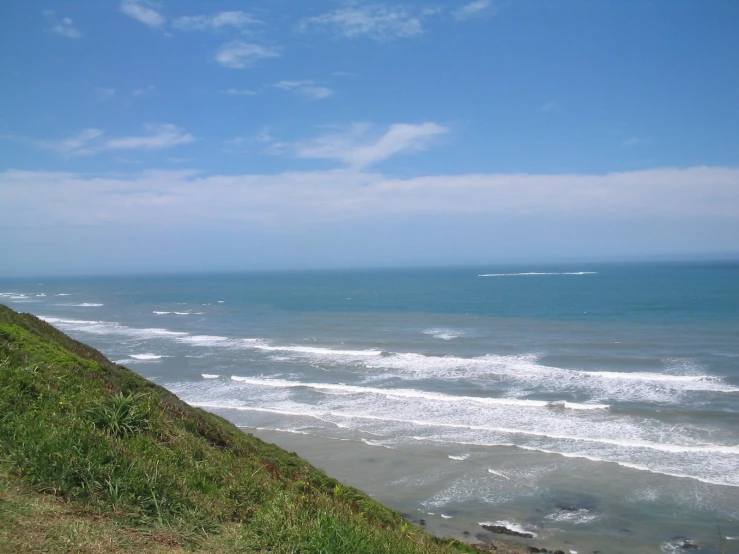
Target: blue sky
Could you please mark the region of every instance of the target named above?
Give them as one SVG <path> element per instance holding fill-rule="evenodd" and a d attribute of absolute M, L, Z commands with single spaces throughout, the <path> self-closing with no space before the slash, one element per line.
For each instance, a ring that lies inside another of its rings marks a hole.
<path fill-rule="evenodd" d="M 733 0 L 533 1 L 453 0 L 434 2 L 227 0 L 28 0 L 0 5 L 0 275 L 154 272 L 160 271 L 520 263 L 737 255 L 739 239 L 739 2 Z"/>

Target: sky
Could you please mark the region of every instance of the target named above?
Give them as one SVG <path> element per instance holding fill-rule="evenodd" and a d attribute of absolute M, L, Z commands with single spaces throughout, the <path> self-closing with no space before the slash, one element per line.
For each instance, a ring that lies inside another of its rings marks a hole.
<path fill-rule="evenodd" d="M 735 0 L 456 0 L 411 2 L 344 0 L 11 0 L 0 3 L 0 277 L 31 275 L 117 274 L 158 272 L 564 262 L 739 257 L 739 3 Z"/>

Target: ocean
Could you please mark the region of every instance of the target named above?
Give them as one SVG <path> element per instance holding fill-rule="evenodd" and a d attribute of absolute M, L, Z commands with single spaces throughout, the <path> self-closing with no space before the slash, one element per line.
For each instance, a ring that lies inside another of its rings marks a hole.
<path fill-rule="evenodd" d="M 362 489 L 440 535 L 497 540 L 480 525 L 501 525 L 535 536 L 521 542 L 579 552 L 629 553 L 681 552 L 694 543 L 703 552 L 739 551 L 739 264 L 580 264 L 563 266 L 469 267 L 437 269 L 321 271 L 10 280 L 0 281 L 0 303 L 34 314 L 196 405 L 216 413 L 249 431 L 303 456 L 332 475 Z"/>

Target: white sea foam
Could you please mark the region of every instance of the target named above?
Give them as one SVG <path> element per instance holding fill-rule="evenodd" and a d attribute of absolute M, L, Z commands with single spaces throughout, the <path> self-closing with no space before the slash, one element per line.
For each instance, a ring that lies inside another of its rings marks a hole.
<path fill-rule="evenodd" d="M 738 392 L 739 388 L 728 385 L 721 378 L 704 375 L 673 375 L 667 373 L 588 371 L 547 366 L 538 363 L 539 356 L 533 354 L 521 355 L 488 355 L 470 358 L 451 356 L 430 356 L 414 353 L 397 353 L 367 360 L 364 365 L 371 371 L 393 372 L 394 376 L 406 379 L 431 378 L 454 379 L 505 379 L 511 384 L 537 391 L 543 390 L 556 391 L 583 391 L 595 401 L 613 400 L 638 400 L 650 402 L 676 402 L 686 392 L 704 391 L 719 392 Z M 692 367 L 694 372 L 700 368 Z"/>
<path fill-rule="evenodd" d="M 686 539 L 678 539 L 671 542 L 665 542 L 660 545 L 660 551 L 669 554 L 681 554 L 687 551 L 690 551 L 691 547 L 686 548 L 685 546 Z M 694 548 L 698 548 L 696 545 Z"/>
<path fill-rule="evenodd" d="M 4 292 L 0 294 L 0 298 L 4 298 L 9 300 L 22 301 L 27 301 L 29 300 L 36 301 L 28 295 L 24 293 L 16 292 Z"/>
<path fill-rule="evenodd" d="M 155 328 L 135 328 L 123 325 L 116 322 L 102 321 L 81 320 L 62 318 L 40 315 L 39 318 L 66 331 L 75 331 L 98 335 L 121 335 L 140 338 L 176 337 L 188 334 L 185 332 L 178 332 L 165 329 Z"/>
<path fill-rule="evenodd" d="M 164 311 L 153 311 L 152 313 L 156 315 L 165 315 L 173 313 L 174 312 Z"/>
<path fill-rule="evenodd" d="M 378 441 L 362 438 L 360 440 L 367 445 L 376 447 L 380 447 L 392 450 L 396 449 L 395 448 L 395 447 L 388 443 L 383 441 Z"/>
<path fill-rule="evenodd" d="M 581 271 L 577 272 L 533 272 L 511 273 L 484 274 L 480 274 L 479 277 L 499 277 L 522 276 L 539 276 L 562 275 L 592 275 L 597 274 L 597 272 L 587 271 Z"/>
<path fill-rule="evenodd" d="M 507 480 L 510 480 L 510 477 L 509 477 L 503 473 L 489 468 L 487 471 L 488 471 L 488 473 L 496 475 L 502 477 Z"/>
<path fill-rule="evenodd" d="M 658 500 L 660 496 L 659 490 L 655 488 L 651 487 L 640 487 L 627 497 L 628 502 L 654 502 Z"/>
<path fill-rule="evenodd" d="M 205 374 L 205 373 L 200 376 L 205 379 L 217 379 L 221 376 L 217 374 Z"/>
<path fill-rule="evenodd" d="M 105 305 L 101 303 L 90 303 L 84 302 L 86 303 L 70 304 L 64 304 L 65 306 L 76 307 L 101 307 Z"/>
<path fill-rule="evenodd" d="M 193 400 L 189 402 L 195 406 L 213 409 L 233 409 L 247 411 L 262 411 L 279 414 L 325 418 L 330 416 L 351 419 L 370 420 L 388 423 L 411 424 L 416 426 L 433 427 L 443 429 L 455 429 L 473 431 L 488 431 L 510 435 L 518 435 L 578 443 L 593 443 L 619 447 L 619 449 L 628 448 L 648 449 L 671 453 L 738 454 L 739 446 L 688 446 L 658 443 L 640 442 L 633 442 L 615 439 L 550 433 L 526 429 L 499 427 L 458 423 L 450 423 L 424 420 L 396 418 L 383 416 L 334 411 L 323 411 L 319 409 L 293 410 L 247 406 L 242 403 L 224 403 Z M 452 444 L 490 446 L 513 446 L 553 454 L 560 454 L 570 457 L 571 453 L 546 450 L 541 448 L 507 442 L 486 443 L 481 441 L 475 442 L 464 442 L 453 438 L 446 441 Z M 425 441 L 427 437 L 412 437 Z M 610 461 L 603 459 L 594 459 L 591 461 Z"/>
<path fill-rule="evenodd" d="M 588 455 L 576 452 L 564 452 L 532 447 L 521 445 L 516 446 L 521 449 L 536 451 L 548 454 L 560 455 L 567 458 L 580 458 L 595 462 L 613 463 L 626 468 L 672 477 L 694 480 L 708 484 L 724 486 L 739 487 L 739 482 L 734 461 L 732 460 L 734 475 L 729 474 L 727 477 L 731 480 L 732 476 L 736 481 L 730 481 L 726 479 L 716 478 L 711 478 L 652 467 L 646 465 Z"/>
<path fill-rule="evenodd" d="M 216 346 L 229 346 L 233 347 L 235 345 L 235 341 L 227 337 L 208 335 L 189 335 L 185 334 L 175 339 L 179 342 L 186 343 L 195 346 L 211 347 Z"/>
<path fill-rule="evenodd" d="M 592 371 L 583 371 L 582 374 L 589 375 L 610 379 L 625 379 L 630 380 L 655 381 L 691 382 L 709 380 L 708 376 L 696 375 L 671 375 L 651 373 L 635 372 L 628 373 L 624 372 Z"/>
<path fill-rule="evenodd" d="M 603 514 L 594 513 L 586 509 L 579 509 L 577 510 L 558 510 L 545 516 L 545 519 L 552 521 L 569 523 L 574 524 L 579 524 L 590 523 L 601 518 Z"/>
<path fill-rule="evenodd" d="M 380 350 L 354 350 L 334 349 L 322 347 L 304 346 L 287 346 L 271 345 L 261 341 L 256 340 L 248 345 L 251 348 L 266 351 L 288 352 L 329 357 L 357 357 L 359 358 L 381 356 L 384 352 Z"/>
<path fill-rule="evenodd" d="M 108 322 L 100 322 L 95 326 L 88 322 L 88 328 L 75 327 L 74 321 L 50 318 L 49 322 L 57 321 L 68 329 L 100 334 L 109 333 L 161 336 L 170 334 L 178 341 L 196 346 L 230 348 L 244 348 L 309 359 L 314 363 L 361 363 L 367 369 L 386 377 L 389 371 L 394 376 L 406 379 L 430 378 L 453 379 L 506 379 L 509 389 L 517 389 L 522 394 L 543 390 L 554 391 L 581 391 L 589 396 L 592 401 L 576 405 L 567 403 L 565 407 L 583 409 L 600 409 L 612 400 L 618 400 L 672 403 L 680 400 L 683 394 L 693 392 L 739 392 L 739 388 L 727 384 L 719 377 L 697 374 L 702 368 L 689 365 L 684 359 L 678 365 L 673 361 L 667 364 L 667 370 L 688 371 L 694 374 L 642 372 L 585 371 L 540 365 L 537 355 L 489 355 L 467 358 L 452 356 L 431 356 L 418 353 L 389 353 L 374 349 L 343 349 L 303 345 L 278 345 L 257 338 L 239 339 L 206 335 L 192 335 L 159 329 L 144 329 L 136 330 Z M 428 331 L 453 331 L 438 329 L 429 329 Z"/>
<path fill-rule="evenodd" d="M 146 353 L 142 354 L 134 354 L 130 355 L 130 357 L 137 360 L 148 361 L 158 360 L 163 358 L 163 356 L 149 353 Z"/>
<path fill-rule="evenodd" d="M 367 387 L 356 387 L 343 392 L 354 395 L 349 405 L 338 395 L 324 395 L 316 405 L 307 405 L 289 392 L 306 384 L 283 380 L 242 378 L 241 384 L 256 388 L 245 393 L 229 389 L 225 381 L 217 389 L 209 390 L 173 387 L 174 392 L 190 403 L 208 409 L 233 409 L 313 418 L 358 431 L 378 434 L 394 441 L 412 437 L 455 445 L 472 445 L 483 447 L 517 446 L 521 449 L 600 462 L 613 462 L 622 466 L 648 470 L 654 473 L 678 477 L 686 477 L 713 484 L 739 486 L 739 472 L 736 464 L 739 446 L 706 443 L 702 434 L 651 421 L 619 416 L 584 418 L 575 411 L 524 410 L 514 405 L 475 405 L 465 402 L 438 401 L 436 395 L 426 398 L 392 396 L 384 388 L 378 393 Z M 489 425 L 488 421 L 496 421 L 498 425 Z M 349 385 L 329 385 L 341 388 Z"/>
<path fill-rule="evenodd" d="M 442 513 L 440 514 L 441 518 L 446 519 L 452 519 L 453 516 L 450 516 Z"/>
<path fill-rule="evenodd" d="M 376 394 L 390 397 L 423 399 L 444 402 L 462 402 L 489 405 L 501 405 L 536 408 L 558 406 L 575 410 L 608 409 L 609 405 L 595 404 L 585 404 L 566 402 L 556 402 L 508 398 L 473 397 L 469 396 L 458 396 L 441 393 L 411 389 L 387 389 L 341 384 L 325 383 L 314 383 L 276 379 L 263 379 L 235 376 L 231 376 L 234 381 L 261 386 L 284 388 L 304 387 L 322 391 L 329 391 L 348 394 Z"/>
<path fill-rule="evenodd" d="M 452 460 L 461 461 L 463 461 L 469 458 L 470 454 L 463 454 L 461 455 L 456 455 L 458 456 L 453 455 L 449 455 L 448 458 Z"/>
<path fill-rule="evenodd" d="M 444 340 L 452 340 L 459 337 L 463 334 L 463 331 L 453 329 L 445 328 L 431 328 L 423 330 L 423 333 L 427 335 L 431 335 L 432 337 Z"/>
<path fill-rule="evenodd" d="M 525 527 L 517 523 L 506 520 L 494 521 L 496 522 L 489 521 L 479 522 L 479 526 L 502 526 L 512 531 L 520 533 L 528 533 L 534 536 L 534 538 L 538 534 L 532 530 Z"/>

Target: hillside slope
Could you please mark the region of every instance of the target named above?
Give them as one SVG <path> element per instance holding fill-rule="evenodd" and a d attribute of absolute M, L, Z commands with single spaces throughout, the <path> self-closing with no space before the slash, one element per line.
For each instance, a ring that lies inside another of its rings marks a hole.
<path fill-rule="evenodd" d="M 244 433 L 218 416 L 189 406 L 165 389 L 106 359 L 100 352 L 74 340 L 30 314 L 19 314 L 0 304 L 0 552 L 149 552 L 170 551 L 317 553 L 445 553 L 474 551 L 471 547 L 454 541 L 438 539 L 409 524 L 400 514 L 380 504 L 354 488 L 340 484 L 299 457 Z"/>

